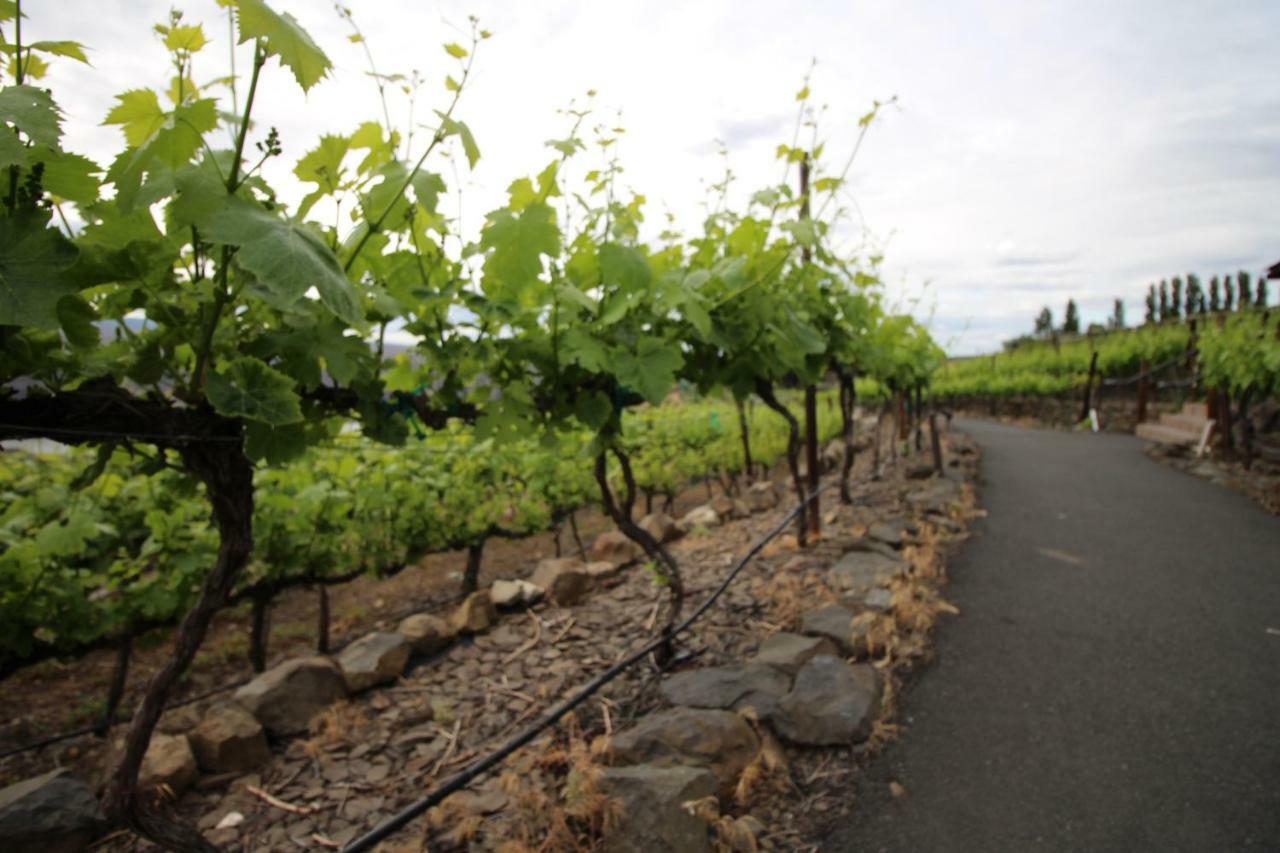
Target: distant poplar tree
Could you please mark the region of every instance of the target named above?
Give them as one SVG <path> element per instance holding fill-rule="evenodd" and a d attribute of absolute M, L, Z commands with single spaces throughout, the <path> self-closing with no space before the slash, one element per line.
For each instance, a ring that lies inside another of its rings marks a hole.
<path fill-rule="evenodd" d="M 1062 328 L 1063 333 L 1068 334 L 1079 334 L 1080 330 L 1080 322 L 1077 305 L 1074 299 L 1069 299 L 1065 311 L 1065 315 Z"/>
<path fill-rule="evenodd" d="M 1174 276 L 1171 281 L 1170 317 L 1174 319 L 1179 319 L 1181 315 L 1183 282 L 1180 277 Z"/>
<path fill-rule="evenodd" d="M 1210 312 L 1217 312 L 1221 310 L 1221 298 L 1219 278 L 1216 275 L 1211 278 L 1209 289 L 1209 298 L 1208 307 Z"/>
<path fill-rule="evenodd" d="M 1170 317 L 1168 284 L 1166 280 L 1161 280 L 1159 287 L 1159 307 L 1159 318 L 1162 322 Z"/>
<path fill-rule="evenodd" d="M 1035 319 L 1035 334 L 1038 336 L 1047 336 L 1051 334 L 1053 330 L 1053 321 L 1052 314 L 1049 308 L 1045 305 Z"/>
<path fill-rule="evenodd" d="M 1243 311 L 1252 306 L 1251 281 L 1249 273 L 1245 271 L 1239 271 L 1236 276 L 1237 284 L 1237 310 Z"/>
<path fill-rule="evenodd" d="M 1115 298 L 1113 305 L 1113 313 L 1110 324 L 1112 329 L 1121 329 L 1125 328 L 1125 311 L 1123 299 Z"/>
<path fill-rule="evenodd" d="M 1255 305 L 1260 308 L 1266 308 L 1269 300 L 1268 285 L 1268 279 L 1264 276 L 1260 276 L 1257 285 L 1256 292 Z"/>
<path fill-rule="evenodd" d="M 1235 292 L 1232 275 L 1225 275 L 1223 289 L 1224 295 L 1223 310 L 1229 312 L 1233 311 L 1234 307 Z"/>
<path fill-rule="evenodd" d="M 1194 316 L 1198 313 L 1203 313 L 1203 290 L 1197 275 L 1191 272 L 1187 278 L 1184 315 L 1189 318 Z"/>
<path fill-rule="evenodd" d="M 1150 284 L 1145 300 L 1146 311 L 1145 313 L 1144 322 L 1148 324 L 1154 323 L 1158 320 L 1156 314 L 1157 306 L 1156 288 L 1155 284 Z"/>

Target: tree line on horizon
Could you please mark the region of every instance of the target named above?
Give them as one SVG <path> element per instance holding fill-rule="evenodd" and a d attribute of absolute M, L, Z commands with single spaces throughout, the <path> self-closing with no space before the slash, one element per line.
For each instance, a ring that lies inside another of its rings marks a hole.
<path fill-rule="evenodd" d="M 1269 300 L 1268 278 L 1260 275 L 1255 288 L 1251 275 L 1242 269 L 1234 277 L 1229 273 L 1221 279 L 1216 275 L 1211 277 L 1207 288 L 1202 285 L 1200 277 L 1194 273 L 1188 274 L 1185 280 L 1178 276 L 1149 285 L 1145 300 L 1144 325 L 1192 318 L 1197 316 L 1267 307 Z M 1049 306 L 1044 306 L 1035 318 L 1033 333 L 1005 342 L 1005 349 L 1011 349 L 1031 341 L 1051 338 L 1055 335 L 1078 335 L 1082 333 L 1079 310 L 1075 299 L 1071 297 L 1066 304 L 1061 325 L 1055 326 L 1053 313 Z M 1104 324 L 1091 323 L 1085 331 L 1091 334 L 1126 328 L 1124 299 L 1115 298 L 1111 314 Z"/>

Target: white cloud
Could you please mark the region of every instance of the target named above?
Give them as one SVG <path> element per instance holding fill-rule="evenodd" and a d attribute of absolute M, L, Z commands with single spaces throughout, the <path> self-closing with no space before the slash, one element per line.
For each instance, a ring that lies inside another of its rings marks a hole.
<path fill-rule="evenodd" d="M 383 72 L 421 70 L 434 97 L 451 63 L 439 48 L 473 12 L 497 35 L 481 48 L 474 85 L 460 108 L 484 152 L 478 171 L 463 178 L 463 226 L 473 230 L 513 177 L 537 170 L 550 157 L 542 142 L 565 132 L 556 110 L 598 88 L 603 120 L 613 124 L 618 108 L 628 131 L 621 146 L 628 183 L 649 197 L 651 222 L 668 208 L 685 228 L 697 227 L 706 183 L 721 176 L 714 139 L 728 141 L 742 194 L 780 176 L 772 148 L 790 134 L 794 90 L 815 56 L 814 98 L 830 106 L 824 126 L 837 161 L 856 136 L 855 120 L 875 98 L 900 97 L 870 134 L 854 170 L 852 188 L 858 215 L 843 233 L 859 241 L 864 227 L 887 247 L 886 276 L 895 302 L 932 316 L 940 338 L 956 352 L 986 349 L 1027 328 L 1042 303 L 1059 315 L 1068 296 L 1079 299 L 1086 323 L 1109 313 L 1112 297 L 1124 296 L 1136 318 L 1147 281 L 1188 271 L 1258 270 L 1280 253 L 1280 86 L 1272 41 L 1280 26 L 1280 5 L 1260 0 L 1218 4 L 1145 0 L 1012 4 L 995 0 L 781 4 L 752 0 L 704 0 L 690 3 L 448 0 L 436 4 L 367 0 L 351 4 Z M 27 32 L 38 38 L 77 38 L 91 47 L 96 74 L 64 61 L 50 80 L 66 111 L 71 145 L 105 162 L 117 148 L 117 130 L 98 126 L 115 91 L 146 85 L 162 87 L 166 60 L 148 25 L 165 17 L 171 0 L 61 0 L 31 8 Z M 327 0 L 276 0 L 275 7 L 293 12 L 335 61 L 338 72 L 303 99 L 288 74 L 272 69 L 262 88 L 258 127 L 279 127 L 289 163 L 322 132 L 340 132 L 381 114 L 363 60 Z M 198 80 L 225 73 L 227 28 L 224 13 L 210 0 L 180 4 L 216 41 L 199 57 Z M 268 175 L 282 187 L 296 186 L 281 162 Z"/>

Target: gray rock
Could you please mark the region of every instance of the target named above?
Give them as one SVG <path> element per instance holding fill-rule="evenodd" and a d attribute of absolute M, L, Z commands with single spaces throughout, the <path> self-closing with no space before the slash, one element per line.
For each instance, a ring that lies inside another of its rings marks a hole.
<path fill-rule="evenodd" d="M 620 573 L 622 566 L 606 561 L 596 561 L 585 564 L 585 571 L 593 583 L 612 577 Z"/>
<path fill-rule="evenodd" d="M 839 646 L 826 636 L 807 636 L 786 632 L 780 632 L 772 635 L 763 642 L 751 662 L 772 666 L 792 676 L 811 658 L 819 654 L 835 655 L 839 653 Z"/>
<path fill-rule="evenodd" d="M 342 670 L 348 693 L 358 693 L 380 684 L 394 683 L 402 674 L 411 652 L 411 642 L 399 633 L 373 632 L 355 641 L 343 649 L 337 657 L 337 662 Z"/>
<path fill-rule="evenodd" d="M 271 756 L 263 726 L 239 705 L 224 703 L 211 708 L 199 725 L 187 736 L 200 769 L 213 773 L 249 771 L 267 762 Z"/>
<path fill-rule="evenodd" d="M 743 665 L 712 667 L 679 672 L 664 680 L 660 689 L 665 700 L 671 704 L 699 708 L 743 710 L 750 706 L 761 720 L 771 715 L 790 688 L 790 677 L 783 671 L 761 663 Z"/>
<path fill-rule="evenodd" d="M 252 714 L 273 737 L 305 733 L 313 716 L 336 701 L 346 697 L 347 692 L 342 672 L 335 663 L 325 657 L 312 657 L 288 661 L 267 671 L 237 690 L 234 695 L 235 701 Z"/>
<path fill-rule="evenodd" d="M 722 494 L 711 501 L 710 506 L 717 514 L 720 519 L 736 519 L 745 518 L 750 515 L 750 510 L 745 502 Z"/>
<path fill-rule="evenodd" d="M 530 579 L 534 585 L 544 590 L 552 601 L 562 606 L 569 606 L 575 604 L 584 598 L 591 588 L 591 578 L 586 569 L 586 565 L 578 558 L 556 558 L 540 560 Z"/>
<path fill-rule="evenodd" d="M 589 553 L 589 558 L 591 562 L 605 561 L 620 565 L 627 564 L 643 557 L 643 549 L 619 530 L 611 530 L 599 535 L 592 544 Z"/>
<path fill-rule="evenodd" d="M 878 712 L 881 688 L 878 673 L 870 664 L 848 664 L 835 657 L 819 655 L 807 662 L 797 675 L 791 692 L 784 698 L 771 722 L 779 735 L 798 745 L 827 746 L 858 743 L 866 740 Z"/>
<path fill-rule="evenodd" d="M 760 481 L 752 484 L 747 490 L 744 501 L 752 512 L 761 512 L 771 510 L 777 506 L 779 499 L 777 492 L 772 482 L 766 481 Z"/>
<path fill-rule="evenodd" d="M 804 613 L 801 617 L 801 632 L 811 637 L 824 638 L 835 645 L 841 655 L 853 655 L 856 645 L 854 640 L 852 626 L 854 618 L 853 612 L 839 605 L 830 605 L 821 609 Z"/>
<path fill-rule="evenodd" d="M 711 529 L 722 523 L 719 515 L 710 505 L 702 505 L 691 510 L 680 520 L 679 524 L 687 533 L 698 528 Z"/>
<path fill-rule="evenodd" d="M 99 837 L 107 828 L 97 800 L 87 785 L 69 775 L 65 769 L 58 769 L 0 789 L 0 848 L 8 853 L 72 853 L 82 850 Z"/>
<path fill-rule="evenodd" d="M 944 478 L 934 478 L 923 486 L 909 493 L 906 499 L 908 504 L 913 508 L 922 512 L 933 512 L 945 514 L 950 504 L 960 499 L 960 484 L 956 481 Z"/>
<path fill-rule="evenodd" d="M 145 754 L 139 774 L 139 785 L 143 787 L 167 786 L 175 796 L 180 796 L 198 779 L 199 771 L 195 756 L 185 735 L 154 734 Z"/>
<path fill-rule="evenodd" d="M 905 470 L 904 475 L 907 479 L 916 480 L 924 480 L 934 476 L 934 468 L 931 462 L 915 463 Z"/>
<path fill-rule="evenodd" d="M 685 536 L 685 531 L 681 529 L 674 519 L 664 513 L 656 512 L 646 515 L 639 523 L 639 527 L 644 530 L 657 541 L 663 545 L 677 540 Z"/>
<path fill-rule="evenodd" d="M 697 709 L 678 707 L 646 716 L 634 727 L 615 736 L 610 745 L 613 763 L 627 765 L 648 763 L 662 766 L 679 765 L 709 768 L 716 776 L 720 794 L 727 796 L 731 794 L 739 774 L 758 754 L 760 747 L 759 738 L 748 723 L 739 715 L 730 711 Z"/>
<path fill-rule="evenodd" d="M 892 594 L 890 590 L 882 587 L 877 587 L 866 594 L 863 600 L 863 606 L 869 610 L 878 613 L 888 612 L 892 607 Z"/>
<path fill-rule="evenodd" d="M 500 609 L 526 607 L 536 603 L 541 600 L 544 594 L 544 589 L 526 580 L 495 580 L 490 589 L 490 595 L 494 605 Z"/>
<path fill-rule="evenodd" d="M 453 641 L 456 632 L 450 626 L 447 621 L 431 613 L 418 613 L 407 617 L 398 625 L 397 632 L 409 641 L 415 654 L 423 655 L 432 654 L 445 648 Z"/>
<path fill-rule="evenodd" d="M 449 628 L 456 634 L 478 634 L 488 630 L 499 618 L 487 589 L 471 593 L 449 616 Z"/>
<path fill-rule="evenodd" d="M 712 850 L 707 824 L 682 807 L 685 802 L 701 799 L 716 793 L 716 778 L 708 769 L 695 767 L 638 765 L 633 767 L 616 767 L 603 770 L 597 780 L 598 790 L 618 802 L 622 810 L 619 822 L 606 836 L 603 849 L 609 853 L 651 853 L 656 850 L 674 853 L 708 853 Z"/>
<path fill-rule="evenodd" d="M 905 568 L 904 564 L 900 561 L 872 551 L 853 550 L 848 552 L 827 571 L 827 583 L 838 595 L 855 600 L 860 599 L 877 586 L 885 585 Z"/>
<path fill-rule="evenodd" d="M 870 538 L 886 544 L 894 548 L 900 548 L 904 543 L 905 526 L 901 520 L 894 520 L 874 523 L 869 527 L 867 534 Z"/>

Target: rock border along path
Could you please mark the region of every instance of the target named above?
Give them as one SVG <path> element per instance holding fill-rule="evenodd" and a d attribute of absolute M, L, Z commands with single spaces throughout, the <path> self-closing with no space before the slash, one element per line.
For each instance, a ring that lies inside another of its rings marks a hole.
<path fill-rule="evenodd" d="M 426 613 L 408 617 L 394 630 L 374 631 L 334 656 L 287 660 L 236 692 L 235 703 L 217 702 L 204 715 L 184 714 L 154 746 L 145 770 L 151 783 L 168 785 L 185 811 L 215 843 L 254 849 L 345 844 L 531 718 L 553 699 L 650 637 L 662 593 L 642 570 L 621 571 L 634 552 L 605 533 L 592 549 L 597 561 L 544 560 L 528 581 L 501 582 L 470 597 L 445 618 Z M 863 497 L 889 503 L 889 512 L 842 508 L 828 511 L 828 538 L 804 552 L 776 546 L 732 587 L 692 640 L 705 662 L 742 663 L 671 674 L 657 692 L 677 707 L 645 718 L 630 732 L 616 732 L 624 716 L 654 706 L 649 673 L 634 671 L 605 688 L 586 726 L 617 734 L 607 756 L 620 769 L 603 772 L 599 785 L 626 804 L 684 808 L 669 797 L 703 790 L 703 776 L 675 773 L 672 764 L 712 771 L 718 809 L 742 811 L 741 776 L 766 750 L 779 750 L 773 731 L 793 745 L 850 747 L 868 740 L 883 709 L 884 676 L 865 660 L 879 647 L 866 637 L 877 616 L 893 617 L 891 589 L 910 569 L 897 550 L 920 529 L 900 514 L 912 508 L 933 527 L 957 527 L 946 510 L 963 495 L 954 479 L 904 485 L 891 481 L 862 487 Z M 723 508 L 738 520 L 723 521 L 712 505 L 697 508 L 678 523 L 657 514 L 643 520 L 647 530 L 676 545 L 694 600 L 707 592 L 746 544 L 784 512 L 787 500 L 763 483 Z M 454 797 L 462 811 L 485 816 L 478 842 L 494 847 L 524 819 L 492 779 Z M 738 720 L 736 739 L 690 744 L 661 734 L 661 722 L 681 710 L 680 682 L 689 685 L 703 719 Z M 804 630 L 801 608 L 788 598 L 797 590 L 846 606 L 846 642 L 811 636 L 774 631 L 781 626 Z M 645 834 L 624 820 L 608 843 L 622 850 Z M 660 731 L 645 751 L 622 748 L 647 728 Z M 279 739 L 275 753 L 264 763 L 265 734 Z M 769 847 L 766 825 L 758 820 L 747 825 Z M 768 587 L 778 571 L 791 587 Z M 128 849 L 133 842 L 121 839 L 106 849 Z M 510 608 L 504 617 L 494 605 L 495 598 Z M 674 811 L 671 826 L 689 827 Z"/>

